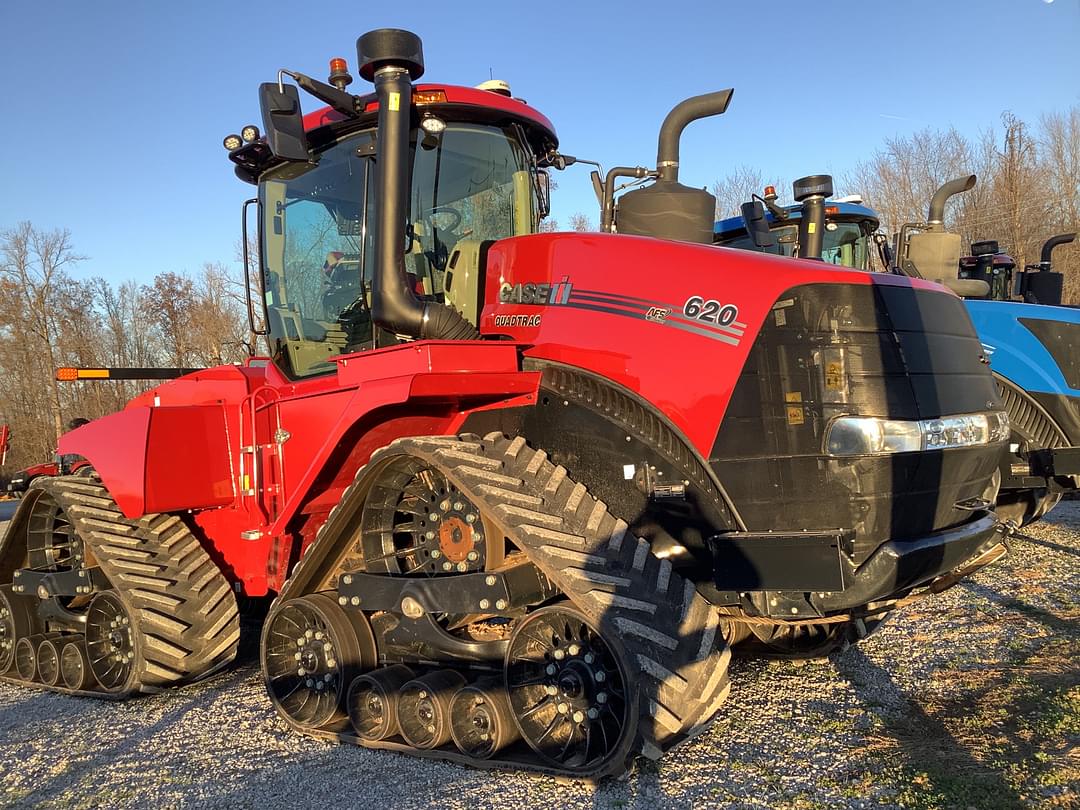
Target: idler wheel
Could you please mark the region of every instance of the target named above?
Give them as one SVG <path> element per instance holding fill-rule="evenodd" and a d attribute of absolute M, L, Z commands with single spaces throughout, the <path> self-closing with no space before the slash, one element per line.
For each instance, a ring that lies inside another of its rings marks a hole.
<path fill-rule="evenodd" d="M 18 639 L 41 633 L 43 627 L 36 610 L 37 599 L 13 593 L 11 585 L 0 586 L 0 674 L 9 671 L 15 660 L 16 646 Z"/>
<path fill-rule="evenodd" d="M 112 693 L 123 693 L 133 687 L 141 660 L 138 644 L 138 634 L 125 606 L 116 591 L 103 591 L 94 596 L 88 607 L 86 615 L 85 644 L 91 670 L 97 682 L 104 691 Z"/>
<path fill-rule="evenodd" d="M 37 672 L 42 683 L 51 686 L 57 685 L 60 680 L 60 655 L 58 647 L 62 643 L 62 639 L 53 640 L 46 638 L 37 647 Z"/>
<path fill-rule="evenodd" d="M 60 673 L 62 681 L 67 688 L 75 690 L 82 690 L 90 686 L 93 678 L 90 668 L 83 636 L 74 636 L 65 641 L 60 652 Z"/>
<path fill-rule="evenodd" d="M 520 737 L 520 733 L 514 721 L 513 712 L 503 683 L 491 682 L 465 686 L 454 695 L 450 708 L 452 738 L 462 753 L 477 759 L 487 759 Z"/>
<path fill-rule="evenodd" d="M 356 676 L 376 665 L 376 652 L 373 634 L 365 616 L 360 611 L 344 611 L 335 599 L 324 593 L 316 593 L 286 601 L 273 607 L 265 623 L 261 648 L 263 674 L 270 697 L 278 711 L 292 724 L 302 729 L 314 730 L 338 724 L 346 717 L 344 706 L 347 690 Z"/>
<path fill-rule="evenodd" d="M 544 760 L 570 771 L 593 770 L 615 757 L 626 756 L 635 736 L 637 719 L 627 673 L 633 671 L 617 638 L 605 638 L 587 616 L 565 603 L 538 609 L 517 623 L 509 643 L 506 661 L 506 684 L 513 715 L 523 738 Z"/>
<path fill-rule="evenodd" d="M 367 742 L 381 741 L 397 735 L 399 731 L 397 716 L 398 702 L 401 688 L 416 676 L 406 665 L 399 664 L 370 672 L 354 679 L 349 689 L 346 706 L 351 724 L 358 737 Z"/>
<path fill-rule="evenodd" d="M 455 694 L 466 682 L 464 676 L 455 670 L 446 669 L 434 672 L 408 682 L 402 687 L 397 708 L 398 722 L 401 736 L 412 746 L 422 749 L 434 749 L 446 744 L 451 738 L 450 707 L 451 700 Z"/>

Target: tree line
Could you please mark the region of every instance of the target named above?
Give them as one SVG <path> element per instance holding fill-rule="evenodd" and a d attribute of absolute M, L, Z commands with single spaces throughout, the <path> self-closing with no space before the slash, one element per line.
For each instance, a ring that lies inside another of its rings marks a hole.
<path fill-rule="evenodd" d="M 946 209 L 946 227 L 961 234 L 966 249 L 973 241 L 996 240 L 1001 250 L 1014 258 L 1018 268 L 1038 261 L 1042 243 L 1055 234 L 1080 230 L 1080 104 L 1062 112 L 1044 115 L 1033 125 L 1008 112 L 1002 113 L 998 127 L 986 127 L 977 138 L 967 138 L 954 128 L 942 130 L 925 129 L 908 136 L 890 138 L 868 158 L 833 180 L 837 197 L 856 193 L 880 215 L 882 230 L 894 235 L 905 223 L 924 222 L 933 192 L 948 180 L 974 173 L 979 180 L 972 190 L 954 197 Z M 790 183 L 750 166 L 739 166 L 714 184 L 719 218 L 739 214 L 739 205 L 770 183 L 790 201 Z M 1054 251 L 1054 268 L 1065 273 L 1065 303 L 1080 304 L 1080 244 L 1074 243 Z M 821 168 L 808 159 L 805 175 L 819 173 Z"/>
<path fill-rule="evenodd" d="M 0 232 L 0 424 L 10 424 L 13 438 L 0 481 L 16 469 L 51 459 L 66 422 L 75 417 L 94 418 L 117 410 L 152 382 L 58 383 L 54 371 L 61 366 L 106 367 L 157 366 L 200 367 L 243 360 L 254 341 L 248 332 L 241 268 L 209 262 L 193 275 L 161 271 L 148 283 L 129 281 L 115 285 L 102 278 L 79 279 L 74 271 L 81 259 L 67 230 L 45 230 L 25 222 Z M 1048 236 L 1080 228 L 1080 106 L 1042 117 L 1034 126 L 1007 112 L 999 124 L 971 140 L 954 129 L 923 131 L 886 140 L 881 148 L 836 179 L 836 196 L 857 193 L 881 215 L 883 229 L 894 234 L 904 223 L 924 221 L 930 196 L 943 182 L 971 172 L 979 176 L 976 188 L 955 198 L 947 209 L 947 225 L 963 235 L 965 242 L 995 238 L 1020 266 L 1037 261 L 1040 246 Z M 766 178 L 759 169 L 742 165 L 714 184 L 718 217 L 737 215 L 739 206 L 770 182 L 782 196 L 791 192 L 783 178 Z M 1055 268 L 1066 273 L 1066 303 L 1080 303 L 1080 245 L 1074 244 L 1055 251 Z M 568 218 L 569 230 L 592 230 L 596 227 L 582 213 Z M 555 220 L 548 218 L 542 230 L 559 230 Z M 806 175 L 820 171 L 808 157 Z"/>
<path fill-rule="evenodd" d="M 227 266 L 208 262 L 193 276 L 161 271 L 147 284 L 130 281 L 115 285 L 100 277 L 79 280 L 72 272 L 81 260 L 67 230 L 44 230 L 25 222 L 0 233 L 0 423 L 9 424 L 13 438 L 2 474 L 52 459 L 58 438 L 72 417 L 94 418 L 121 409 L 126 401 L 152 383 L 121 381 L 102 383 L 65 383 L 55 380 L 55 369 L 66 366 L 99 367 L 199 367 L 237 361 L 246 356 L 247 326 L 242 289 Z"/>

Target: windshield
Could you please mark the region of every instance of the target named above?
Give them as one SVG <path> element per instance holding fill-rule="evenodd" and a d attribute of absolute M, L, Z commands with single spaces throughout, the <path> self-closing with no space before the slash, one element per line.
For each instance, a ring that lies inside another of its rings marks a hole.
<path fill-rule="evenodd" d="M 822 260 L 831 264 L 857 269 L 868 269 L 867 259 L 870 234 L 866 233 L 860 223 L 852 222 L 830 222 L 826 224 L 823 239 Z M 792 257 L 798 234 L 798 224 L 773 225 L 770 229 L 777 240 L 778 245 L 767 252 L 788 257 Z M 738 231 L 736 235 L 729 237 L 721 237 L 717 244 L 747 250 L 757 250 L 752 238 L 743 231 Z"/>
<path fill-rule="evenodd" d="M 271 352 L 276 362 L 293 378 L 333 372 L 335 355 L 369 349 L 396 338 L 379 334 L 370 317 L 374 260 L 374 200 L 376 161 L 373 130 L 351 136 L 322 153 L 317 164 L 288 164 L 268 172 L 260 183 L 264 285 Z M 417 297 L 444 303 L 455 252 L 479 255 L 479 246 L 487 241 L 536 232 L 535 171 L 519 128 L 450 122 L 439 136 L 414 131 L 411 183 L 405 240 L 407 277 Z M 473 272 L 455 286 L 455 294 L 476 297 L 480 281 Z"/>

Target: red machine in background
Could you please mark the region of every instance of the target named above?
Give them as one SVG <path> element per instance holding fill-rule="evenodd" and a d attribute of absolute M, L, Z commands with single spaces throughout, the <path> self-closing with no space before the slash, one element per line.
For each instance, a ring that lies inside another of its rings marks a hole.
<path fill-rule="evenodd" d="M 536 768 L 589 778 L 617 772 L 637 753 L 655 757 L 713 719 L 727 693 L 728 642 L 752 624 L 773 627 L 774 642 L 794 654 L 819 652 L 862 638 L 900 600 L 943 587 L 1003 554 L 1000 530 L 988 506 L 1007 424 L 962 302 L 928 281 L 848 272 L 711 247 L 714 198 L 678 183 L 679 136 L 689 122 L 725 111 L 732 91 L 697 96 L 676 106 L 661 126 L 656 169 L 618 167 L 607 174 L 605 213 L 619 234 L 538 234 L 547 205 L 546 169 L 567 165 L 550 122 L 529 105 L 499 93 L 440 84 L 412 85 L 424 70 L 420 40 L 407 32 L 381 29 L 359 39 L 360 74 L 376 86 L 373 95 L 349 95 L 344 63 L 334 60 L 329 83 L 282 71 L 330 107 L 303 117 L 297 87 L 276 81 L 260 87 L 265 138 L 252 126 L 225 140 L 238 175 L 257 187 L 260 280 L 251 328 L 266 337 L 271 356 L 188 374 L 63 437 L 60 450 L 89 458 L 98 477 L 56 479 L 31 487 L 0 549 L 0 669 L 11 679 L 82 694 L 128 695 L 202 677 L 232 660 L 239 634 L 235 594 L 277 596 L 264 625 L 260 656 L 271 700 L 293 728 L 317 736 L 478 764 Z M 655 182 L 614 199 L 613 178 L 628 174 Z"/>

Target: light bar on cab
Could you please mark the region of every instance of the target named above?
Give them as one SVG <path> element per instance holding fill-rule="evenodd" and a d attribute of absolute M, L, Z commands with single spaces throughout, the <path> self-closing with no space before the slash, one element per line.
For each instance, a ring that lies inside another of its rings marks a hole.
<path fill-rule="evenodd" d="M 846 457 L 913 452 L 979 446 L 1007 441 L 1009 437 L 1009 421 L 1005 411 L 991 411 L 980 413 L 950 416 L 916 421 L 886 419 L 874 417 L 848 416 L 838 418 L 828 428 L 825 439 L 825 450 L 832 457 Z"/>

